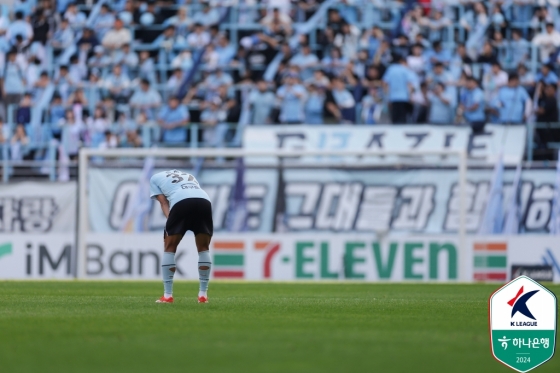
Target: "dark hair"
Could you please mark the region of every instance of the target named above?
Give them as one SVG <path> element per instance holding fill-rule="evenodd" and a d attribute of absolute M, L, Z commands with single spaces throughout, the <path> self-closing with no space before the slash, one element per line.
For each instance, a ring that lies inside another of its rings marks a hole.
<path fill-rule="evenodd" d="M 519 80 L 519 77 L 517 73 L 512 73 L 508 78 L 508 82 L 510 82 L 514 80 Z"/>
<path fill-rule="evenodd" d="M 141 84 L 144 84 L 150 86 L 150 81 L 148 79 L 144 78 L 141 79 Z"/>
<path fill-rule="evenodd" d="M 24 13 L 21 11 L 17 11 L 15 14 L 15 19 L 18 20 L 22 20 L 24 17 Z"/>

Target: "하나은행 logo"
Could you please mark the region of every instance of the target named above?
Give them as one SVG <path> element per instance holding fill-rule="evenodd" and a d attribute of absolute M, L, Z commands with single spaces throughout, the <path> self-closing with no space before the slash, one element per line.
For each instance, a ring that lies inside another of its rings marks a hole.
<path fill-rule="evenodd" d="M 492 354 L 498 361 L 519 372 L 527 372 L 550 360 L 554 354 L 556 337 L 557 307 L 556 295 L 536 281 L 526 276 L 519 276 L 493 293 L 489 300 L 489 323 Z"/>

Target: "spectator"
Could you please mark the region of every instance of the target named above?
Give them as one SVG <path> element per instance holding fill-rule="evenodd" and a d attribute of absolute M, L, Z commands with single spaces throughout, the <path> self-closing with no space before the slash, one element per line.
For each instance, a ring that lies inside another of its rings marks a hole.
<path fill-rule="evenodd" d="M 126 103 L 130 95 L 130 88 L 131 84 L 130 80 L 126 75 L 122 73 L 122 69 L 120 65 L 113 66 L 112 73 L 107 78 L 102 81 L 102 85 L 108 92 L 108 93 L 112 99 L 119 103 Z"/>
<path fill-rule="evenodd" d="M 305 124 L 324 124 L 324 109 L 326 96 L 323 88 L 311 83 L 308 87 L 308 98 L 305 104 Z"/>
<path fill-rule="evenodd" d="M 187 136 L 186 126 L 187 126 L 190 120 L 189 112 L 184 106 L 180 105 L 179 99 L 176 97 L 171 97 L 168 102 L 168 104 L 160 110 L 157 121 L 163 131 L 163 142 L 167 144 L 180 144 L 186 142 Z"/>
<path fill-rule="evenodd" d="M 24 70 L 16 63 L 16 52 L 12 50 L 7 55 L 7 60 L 2 77 L 3 88 L 1 97 L 4 105 L 4 111 L 7 115 L 9 106 L 19 104 L 22 96 L 25 90 L 26 83 Z"/>
<path fill-rule="evenodd" d="M 471 76 L 467 78 L 466 86 L 462 93 L 461 92 L 459 110 L 458 114 L 463 117 L 470 125 L 474 133 L 478 133 L 483 131 L 486 122 L 485 111 L 485 104 L 484 93 L 478 86 L 478 84 L 475 78 Z"/>
<path fill-rule="evenodd" d="M 322 59 L 321 63 L 324 71 L 329 75 L 334 77 L 339 75 L 345 68 L 348 62 L 347 58 L 342 56 L 340 49 L 336 48 L 332 48 L 329 56 Z"/>
<path fill-rule="evenodd" d="M 557 84 L 558 82 L 558 76 L 552 71 L 551 66 L 547 64 L 543 64 L 541 67 L 541 71 L 537 74 L 536 78 L 536 82 L 540 83 L 549 84 Z"/>
<path fill-rule="evenodd" d="M 121 147 L 128 148 L 141 148 L 143 145 L 141 138 L 139 135 L 138 130 L 127 130 L 126 133 L 125 141 L 121 144 Z"/>
<path fill-rule="evenodd" d="M 207 31 L 204 30 L 204 26 L 200 23 L 194 23 L 194 31 L 188 35 L 187 39 L 187 43 L 190 47 L 195 49 L 199 49 L 207 45 L 210 41 L 210 36 Z"/>
<path fill-rule="evenodd" d="M 146 8 L 140 16 L 139 20 L 139 24 L 143 26 L 149 26 L 155 24 L 160 24 L 163 22 L 163 18 L 159 10 L 156 6 L 156 0 L 148 0 L 146 3 Z"/>
<path fill-rule="evenodd" d="M 27 46 L 32 40 L 34 35 L 33 33 L 33 29 L 29 23 L 24 20 L 24 13 L 18 10 L 14 15 L 15 20 L 9 25 L 5 35 L 7 40 L 11 45 L 15 45 L 16 36 L 21 35 L 23 39 L 23 46 Z"/>
<path fill-rule="evenodd" d="M 251 109 L 252 116 L 251 123 L 254 124 L 267 124 L 272 123 L 271 117 L 271 113 L 274 107 L 276 98 L 274 94 L 269 90 L 266 81 L 261 79 L 256 83 L 256 87 L 253 87 L 248 97 Z"/>
<path fill-rule="evenodd" d="M 203 138 L 208 147 L 223 147 L 225 136 L 228 128 L 226 122 L 227 113 L 222 106 L 222 100 L 218 97 L 214 97 L 210 102 L 209 106 L 201 113 L 200 119 L 204 127 Z"/>
<path fill-rule="evenodd" d="M 139 88 L 136 89 L 130 99 L 129 103 L 132 108 L 141 110 L 146 114 L 149 119 L 153 118 L 154 116 L 153 110 L 160 106 L 162 101 L 159 93 L 155 89 L 151 88 L 150 82 L 146 79 L 142 79 Z"/>
<path fill-rule="evenodd" d="M 99 143 L 98 148 L 101 149 L 108 149 L 117 148 L 118 146 L 118 140 L 116 136 L 109 130 L 104 131 L 104 137 L 103 141 Z"/>
<path fill-rule="evenodd" d="M 317 87 L 325 90 L 326 89 L 330 86 L 330 81 L 328 77 L 326 77 L 323 71 L 319 69 L 315 70 L 314 69 L 313 75 L 312 77 L 308 79 L 304 82 L 306 86 L 313 84 Z"/>
<path fill-rule="evenodd" d="M 380 94 L 379 88 L 372 87 L 368 89 L 368 94 L 364 96 L 361 103 L 362 105 L 362 110 L 361 115 L 363 123 L 368 125 L 375 124 L 380 122 L 381 116 L 383 109 L 383 103 L 382 98 Z"/>
<path fill-rule="evenodd" d="M 236 54 L 236 50 L 235 46 L 231 44 L 229 39 L 226 34 L 221 33 L 218 38 L 216 49 L 215 49 L 219 56 L 218 63 L 219 66 L 229 66 L 233 59 Z"/>
<path fill-rule="evenodd" d="M 106 133 L 109 129 L 109 124 L 107 120 L 106 115 L 103 109 L 99 106 L 95 108 L 93 118 L 88 118 L 88 121 L 86 123 L 90 139 L 89 140 L 89 146 L 94 147 L 98 147 L 106 138 Z"/>
<path fill-rule="evenodd" d="M 16 161 L 20 161 L 23 159 L 27 149 L 25 149 L 29 144 L 30 142 L 25 130 L 25 128 L 22 124 L 18 124 L 16 127 L 13 135 L 10 142 L 10 146 L 11 160 Z"/>
<path fill-rule="evenodd" d="M 289 16 L 285 14 L 280 12 L 279 8 L 274 8 L 268 15 L 263 18 L 260 22 L 264 27 L 269 29 L 273 27 L 273 25 L 278 24 L 283 28 L 287 30 L 291 33 L 291 27 L 292 21 Z"/>
<path fill-rule="evenodd" d="M 111 63 L 111 59 L 109 56 L 105 54 L 105 50 L 104 49 L 101 45 L 97 45 L 94 49 L 94 55 L 88 59 L 88 67 L 91 69 L 96 69 L 94 70 L 99 71 L 103 68 L 107 66 Z"/>
<path fill-rule="evenodd" d="M 10 129 L 8 125 L 4 124 L 4 123 L 1 117 L 0 120 L 0 148 L 2 148 L 10 138 L 11 134 L 10 133 Z M 0 151 L 0 158 L 2 157 L 2 153 Z"/>
<path fill-rule="evenodd" d="M 381 28 L 375 25 L 373 28 L 364 32 L 360 40 L 360 47 L 366 49 L 368 53 L 369 58 L 373 58 L 385 37 Z"/>
<path fill-rule="evenodd" d="M 423 77 L 426 70 L 427 60 L 424 54 L 422 45 L 417 44 L 412 46 L 411 51 L 411 55 L 407 56 L 407 64 L 412 71 L 416 73 L 419 77 Z"/>
<path fill-rule="evenodd" d="M 93 30 L 88 28 L 84 28 L 82 33 L 82 37 L 78 40 L 77 45 L 80 52 L 80 60 L 85 61 L 87 57 L 99 43 L 99 41 Z M 84 54 L 82 58 L 82 53 Z"/>
<path fill-rule="evenodd" d="M 425 22 L 425 25 L 429 31 L 428 30 L 429 39 L 430 41 L 442 40 L 448 27 L 452 24 L 451 20 L 445 16 L 441 10 L 436 8 L 432 8 L 430 15 L 431 15 L 430 19 Z"/>
<path fill-rule="evenodd" d="M 191 69 L 193 65 L 192 54 L 189 50 L 183 50 L 180 54 L 175 57 L 171 64 L 171 67 L 175 69 L 180 69 L 186 72 L 191 70 L 189 69 Z"/>
<path fill-rule="evenodd" d="M 69 48 L 74 42 L 74 33 L 70 27 L 67 19 L 61 19 L 59 27 L 54 33 L 51 40 L 51 46 L 56 50 L 63 50 Z"/>
<path fill-rule="evenodd" d="M 537 122 L 542 123 L 551 123 L 558 122 L 559 118 L 558 103 L 556 97 L 556 85 L 552 84 L 545 84 L 544 89 L 544 95 L 540 97 L 538 102 L 538 106 L 536 110 L 537 118 Z"/>
<path fill-rule="evenodd" d="M 61 129 L 59 125 L 65 117 L 66 110 L 61 97 L 59 94 L 53 96 L 52 102 L 50 108 L 50 126 L 53 138 L 61 140 Z"/>
<path fill-rule="evenodd" d="M 160 49 L 160 56 L 164 55 L 165 61 L 159 61 L 161 62 L 170 63 L 175 57 L 180 50 L 186 48 L 187 44 L 185 38 L 182 36 L 177 34 L 174 26 L 172 25 L 166 27 L 162 34 L 153 42 L 153 46 L 154 46 Z"/>
<path fill-rule="evenodd" d="M 472 59 L 476 59 L 479 47 L 483 42 L 488 25 L 489 25 L 489 21 L 485 5 L 481 2 L 475 2 L 473 5 L 473 10 L 466 13 L 464 17 L 460 21 L 460 25 L 468 31 L 468 37 L 466 44 L 467 52 Z"/>
<path fill-rule="evenodd" d="M 64 118 L 59 125 L 62 131 L 62 137 L 61 141 L 70 160 L 76 160 L 78 155 L 79 150 L 82 145 L 83 138 L 84 132 L 84 127 L 82 122 L 76 119 L 75 114 L 73 110 L 67 110 Z"/>
<path fill-rule="evenodd" d="M 169 25 L 173 25 L 176 29 L 177 33 L 182 36 L 186 36 L 193 22 L 188 18 L 188 8 L 185 6 L 181 6 L 178 10 L 176 15 L 167 19 L 163 24 Z"/>
<path fill-rule="evenodd" d="M 173 70 L 173 73 L 166 83 L 166 90 L 169 96 L 177 96 L 179 92 L 182 83 L 185 78 L 185 76 L 182 69 L 178 68 Z"/>
<path fill-rule="evenodd" d="M 428 92 L 427 96 L 429 103 L 429 110 L 428 123 L 433 124 L 453 124 L 452 98 L 446 92 L 446 88 L 443 83 L 438 81 L 434 85 L 432 89 Z"/>
<path fill-rule="evenodd" d="M 319 62 L 319 60 L 316 55 L 312 54 L 309 45 L 305 44 L 301 46 L 301 52 L 292 57 L 290 61 L 290 64 L 298 66 L 301 71 L 301 78 L 304 80 L 309 79 L 313 74 L 313 68 L 317 66 Z"/>
<path fill-rule="evenodd" d="M 139 55 L 139 71 L 138 78 L 142 79 L 146 79 L 152 84 L 156 84 L 157 80 L 156 79 L 155 71 L 156 69 L 154 61 L 150 56 L 149 51 L 141 51 Z"/>
<path fill-rule="evenodd" d="M 131 72 L 137 68 L 139 64 L 139 59 L 137 54 L 131 49 L 129 44 L 124 44 L 120 50 L 115 52 L 112 59 L 112 64 L 117 65 L 119 64 L 126 68 L 126 72 Z"/>
<path fill-rule="evenodd" d="M 87 19 L 84 13 L 80 12 L 77 7 L 75 3 L 69 3 L 63 18 L 68 21 L 70 27 L 75 30 L 81 30 L 85 26 Z"/>
<path fill-rule="evenodd" d="M 51 81 L 49 77 L 47 72 L 43 71 L 33 85 L 30 90 L 32 94 L 33 99 L 37 102 L 39 102 L 42 100 L 43 96 L 47 89 L 51 84 Z"/>
<path fill-rule="evenodd" d="M 110 31 L 114 25 L 115 21 L 115 17 L 111 11 L 108 4 L 104 3 L 101 7 L 98 15 L 93 22 L 92 26 L 96 33 L 99 38 L 103 40 L 108 31 Z"/>
<path fill-rule="evenodd" d="M 343 56 L 349 59 L 355 59 L 357 55 L 359 43 L 359 29 L 355 26 L 346 23 L 342 25 L 341 32 L 335 36 L 333 41 L 333 45 L 341 50 Z"/>
<path fill-rule="evenodd" d="M 500 88 L 504 87 L 508 82 L 508 74 L 502 70 L 499 63 L 494 62 L 488 72 L 484 74 L 483 81 L 482 85 L 484 89 L 487 102 L 491 102 L 497 95 Z"/>
<path fill-rule="evenodd" d="M 518 64 L 520 65 L 517 68 L 517 74 L 519 77 L 521 86 L 523 86 L 526 90 L 530 96 L 533 96 L 536 84 L 534 75 L 530 72 L 528 70 L 526 66 L 522 64 Z"/>
<path fill-rule="evenodd" d="M 16 123 L 19 124 L 26 125 L 30 124 L 31 120 L 32 97 L 30 93 L 25 93 L 22 99 L 16 112 Z"/>
<path fill-rule="evenodd" d="M 332 82 L 332 88 L 331 92 L 334 100 L 328 102 L 326 106 L 327 110 L 334 116 L 339 123 L 355 123 L 355 100 L 351 93 L 346 88 L 341 78 L 335 78 Z"/>
<path fill-rule="evenodd" d="M 510 64 L 516 66 L 527 61 L 529 57 L 529 49 L 530 45 L 528 41 L 522 38 L 521 31 L 517 30 L 512 30 L 512 39 L 507 43 L 508 53 L 508 60 Z"/>
<path fill-rule="evenodd" d="M 196 13 L 193 17 L 193 22 L 202 26 L 207 27 L 218 24 L 220 20 L 220 16 L 216 8 L 211 8 L 208 3 L 202 3 L 202 10 Z M 196 24 L 195 27 L 196 29 Z"/>
<path fill-rule="evenodd" d="M 492 104 L 499 112 L 499 119 L 500 123 L 509 124 L 522 124 L 527 120 L 532 107 L 531 100 L 525 89 L 519 85 L 519 77 L 515 74 L 511 74 L 508 81 L 508 85 L 500 89 L 496 101 Z"/>
<path fill-rule="evenodd" d="M 304 106 L 307 96 L 306 90 L 298 81 L 297 76 L 289 75 L 285 79 L 285 84 L 280 87 L 277 91 L 277 98 L 280 104 L 280 121 L 285 124 L 299 124 L 303 122 L 304 118 Z"/>
<path fill-rule="evenodd" d="M 560 47 L 560 32 L 556 31 L 553 23 L 547 23 L 545 31 L 536 35 L 532 40 L 532 44 L 539 47 L 540 55 L 540 59 L 542 63 L 549 63 L 551 55 L 555 52 L 558 47 Z"/>
<path fill-rule="evenodd" d="M 128 29 L 124 28 L 123 21 L 119 19 L 116 19 L 113 26 L 104 36 L 102 40 L 102 44 L 105 49 L 112 52 L 112 51 L 120 49 L 124 44 L 130 44 L 132 40 L 131 39 L 131 34 Z"/>
<path fill-rule="evenodd" d="M 32 42 L 37 42 L 44 46 L 46 45 L 48 36 L 51 29 L 51 26 L 47 15 L 47 11 L 42 8 L 37 8 L 32 18 L 31 24 L 32 30 L 30 34 L 32 35 Z"/>
<path fill-rule="evenodd" d="M 417 84 L 417 80 L 414 73 L 407 67 L 406 62 L 402 57 L 397 57 L 394 63 L 391 64 L 383 76 L 383 83 L 386 96 L 389 102 L 391 120 L 393 124 L 403 124 L 408 122 L 409 116 L 412 112 L 411 99 L 411 95 L 414 91 Z"/>

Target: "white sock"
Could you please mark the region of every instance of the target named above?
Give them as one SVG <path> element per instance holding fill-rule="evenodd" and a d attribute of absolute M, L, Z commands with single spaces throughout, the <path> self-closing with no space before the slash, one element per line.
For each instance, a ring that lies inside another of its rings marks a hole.
<path fill-rule="evenodd" d="M 207 297 L 207 291 L 199 291 L 198 296 L 199 297 L 203 296 L 206 297 Z"/>
<path fill-rule="evenodd" d="M 172 297 L 172 294 L 164 293 L 164 297 L 167 298 Z"/>

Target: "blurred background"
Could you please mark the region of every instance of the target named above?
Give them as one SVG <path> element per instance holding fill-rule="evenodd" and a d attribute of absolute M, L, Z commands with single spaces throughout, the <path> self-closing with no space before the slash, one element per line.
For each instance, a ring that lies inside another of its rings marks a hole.
<path fill-rule="evenodd" d="M 216 278 L 502 281 L 522 271 L 541 271 L 547 279 L 560 281 L 560 248 L 554 236 L 560 232 L 560 173 L 556 171 L 560 138 L 557 91 L 560 44 L 559 4 L 556 0 L 476 1 L 441 0 L 211 1 L 68 1 L 2 0 L 0 21 L 1 129 L 0 239 L 0 276 L 4 278 L 67 277 L 110 278 L 159 278 L 160 234 L 166 220 L 147 198 L 147 181 L 153 172 L 177 167 L 193 173 L 212 197 L 216 236 L 213 246 Z M 291 156 L 250 157 L 243 151 L 295 151 Z M 376 155 L 328 155 L 328 151 L 362 151 Z M 240 153 L 184 153 L 202 148 Z M 184 279 L 197 273 L 185 263 Z M 137 153 L 118 153 L 120 148 L 137 149 Z M 305 156 L 305 152 L 324 151 L 322 155 Z M 171 150 L 166 155 L 153 148 Z"/>

